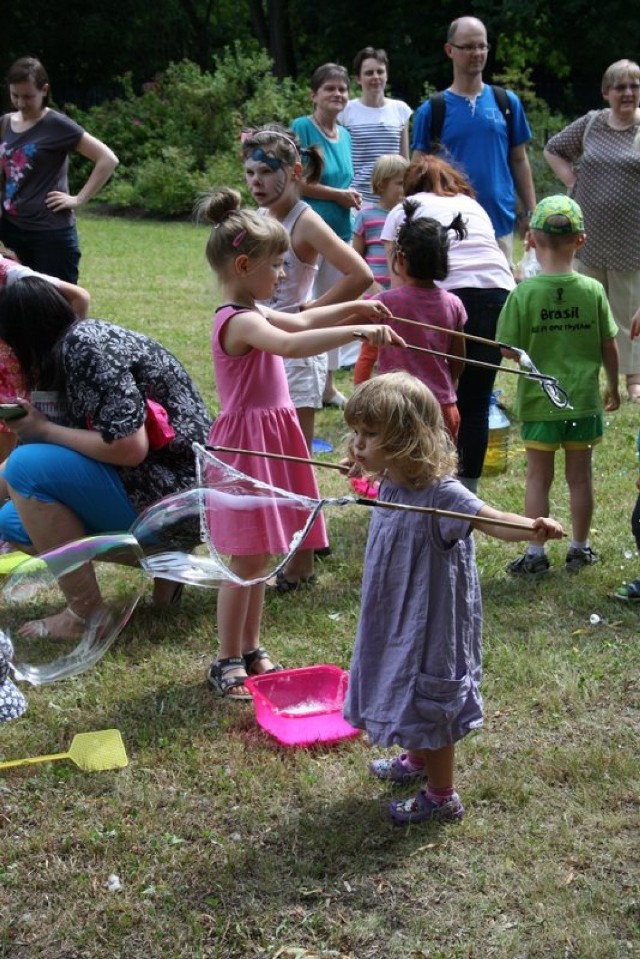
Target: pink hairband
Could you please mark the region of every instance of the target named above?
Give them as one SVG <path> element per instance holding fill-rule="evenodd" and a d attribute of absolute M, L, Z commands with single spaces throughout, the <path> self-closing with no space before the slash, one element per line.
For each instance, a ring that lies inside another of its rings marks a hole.
<path fill-rule="evenodd" d="M 290 137 L 286 134 L 280 131 L 265 128 L 256 130 L 255 129 L 243 130 L 240 135 L 240 141 L 241 145 L 260 134 L 268 134 L 274 137 L 279 137 L 289 143 L 298 155 L 300 151 L 297 143 Z"/>

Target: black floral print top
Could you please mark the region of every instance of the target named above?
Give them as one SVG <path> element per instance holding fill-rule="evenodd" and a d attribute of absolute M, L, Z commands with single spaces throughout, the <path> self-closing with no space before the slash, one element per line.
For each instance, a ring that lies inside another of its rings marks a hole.
<path fill-rule="evenodd" d="M 205 443 L 211 419 L 193 382 L 179 361 L 159 343 L 146 336 L 101 320 L 87 319 L 73 324 L 64 339 L 61 353 L 66 383 L 67 425 L 77 428 L 93 428 L 108 442 L 131 435 L 144 423 L 146 416 L 146 400 L 151 399 L 163 406 L 176 435 L 166 447 L 151 449 L 143 462 L 136 467 L 117 467 L 128 497 L 135 508 L 141 510 L 165 496 L 195 486 L 195 462 L 191 446 L 192 442 Z"/>

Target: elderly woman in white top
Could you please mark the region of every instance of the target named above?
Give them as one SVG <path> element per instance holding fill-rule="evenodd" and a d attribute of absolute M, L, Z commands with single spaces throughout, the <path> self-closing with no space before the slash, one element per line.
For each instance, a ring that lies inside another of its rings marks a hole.
<path fill-rule="evenodd" d="M 420 204 L 414 216 L 430 216 L 447 225 L 461 212 L 467 228 L 467 237 L 460 241 L 452 241 L 449 251 L 449 273 L 440 285 L 458 296 L 464 304 L 468 318 L 464 332 L 494 340 L 499 314 L 510 290 L 514 288 L 514 279 L 505 256 L 497 243 L 493 227 L 487 214 L 474 197 L 474 192 L 464 175 L 441 158 L 433 155 L 423 155 L 413 161 L 405 174 L 405 195 Z M 457 403 L 460 415 L 458 446 L 460 458 L 458 479 L 470 490 L 476 492 L 488 442 L 488 419 L 490 398 L 496 374 L 496 370 L 467 365 L 460 378 L 457 393 Z M 393 264 L 396 232 L 405 215 L 401 202 L 389 213 L 381 234 L 386 249 L 393 286 Z M 467 358 L 499 365 L 501 356 L 499 349 L 466 341 Z"/>
<path fill-rule="evenodd" d="M 602 80 L 602 94 L 609 107 L 591 112 L 576 120 L 550 139 L 545 148 L 545 158 L 556 175 L 569 189 L 583 211 L 587 238 L 575 264 L 580 271 L 601 281 L 605 287 L 619 331 L 617 338 L 620 360 L 620 371 L 626 375 L 628 393 L 631 400 L 640 403 L 640 341 L 630 339 L 631 319 L 640 301 L 640 65 L 624 58 L 607 67 Z"/>

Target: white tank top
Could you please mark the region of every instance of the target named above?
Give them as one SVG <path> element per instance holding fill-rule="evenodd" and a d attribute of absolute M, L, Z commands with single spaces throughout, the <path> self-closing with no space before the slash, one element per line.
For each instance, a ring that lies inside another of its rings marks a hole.
<path fill-rule="evenodd" d="M 275 295 L 268 301 L 261 301 L 267 306 L 278 311 L 289 312 L 298 312 L 299 306 L 309 301 L 312 297 L 312 290 L 318 268 L 317 263 L 305 263 L 299 260 L 291 245 L 285 256 L 284 264 L 285 278 L 279 283 Z M 305 201 L 299 200 L 281 222 L 292 241 L 295 226 L 302 213 L 311 207 Z M 269 215 L 265 208 L 261 208 L 258 212 L 262 215 Z"/>

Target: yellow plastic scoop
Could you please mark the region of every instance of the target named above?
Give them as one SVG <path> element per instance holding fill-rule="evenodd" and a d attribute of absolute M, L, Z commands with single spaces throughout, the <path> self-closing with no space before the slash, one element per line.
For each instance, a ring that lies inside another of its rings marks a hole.
<path fill-rule="evenodd" d="M 75 734 L 68 752 L 64 752 L 4 762 L 0 763 L 0 770 L 20 766 L 64 759 L 70 759 L 81 769 L 86 772 L 99 771 L 127 767 L 128 759 L 123 741 L 120 732 L 116 729 L 108 729 L 100 731 Z"/>

